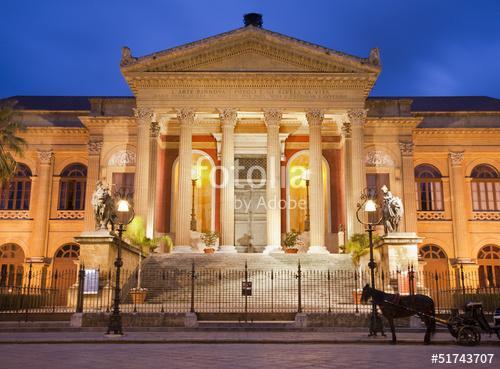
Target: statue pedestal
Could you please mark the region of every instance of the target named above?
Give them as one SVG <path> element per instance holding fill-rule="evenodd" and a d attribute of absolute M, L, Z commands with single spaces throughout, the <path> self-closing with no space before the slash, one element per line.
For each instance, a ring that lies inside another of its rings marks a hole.
<path fill-rule="evenodd" d="M 116 236 L 107 230 L 97 230 L 99 231 L 83 232 L 80 236 L 75 237 L 75 241 L 80 244 L 80 263 L 84 265 L 86 269 L 98 269 L 102 271 L 114 270 L 114 262 L 117 256 L 117 248 L 118 240 Z M 129 271 L 134 271 L 139 262 L 139 249 L 131 246 L 126 242 L 122 240 L 122 253 L 123 269 Z"/>
<path fill-rule="evenodd" d="M 422 242 L 422 238 L 417 236 L 415 232 L 396 232 L 385 235 L 375 246 L 375 260 L 379 270 L 384 270 L 385 278 L 386 288 L 396 290 L 400 293 L 408 293 L 410 288 L 409 285 L 408 271 L 412 266 L 414 272 L 418 273 L 418 244 Z M 415 278 L 415 282 L 418 283 L 417 278 Z"/>

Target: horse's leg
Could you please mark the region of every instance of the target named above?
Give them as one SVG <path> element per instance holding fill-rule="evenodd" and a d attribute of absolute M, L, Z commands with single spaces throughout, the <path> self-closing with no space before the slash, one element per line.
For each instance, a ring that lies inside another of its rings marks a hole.
<path fill-rule="evenodd" d="M 426 330 L 424 338 L 424 344 L 426 344 L 426 345 L 430 343 L 430 339 L 432 327 L 432 323 L 430 319 L 428 318 L 421 318 L 424 323 L 426 326 Z"/>
<path fill-rule="evenodd" d="M 392 317 L 387 317 L 387 319 L 389 323 L 392 335 L 392 344 L 396 344 L 397 343 L 395 331 L 394 321 Z"/>

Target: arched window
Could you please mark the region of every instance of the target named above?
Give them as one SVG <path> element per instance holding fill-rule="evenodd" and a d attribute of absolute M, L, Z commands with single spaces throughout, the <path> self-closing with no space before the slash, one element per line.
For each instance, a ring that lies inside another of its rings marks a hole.
<path fill-rule="evenodd" d="M 86 184 L 87 168 L 81 164 L 71 164 L 64 169 L 61 173 L 59 197 L 59 210 L 83 210 L 85 203 L 85 194 Z"/>
<path fill-rule="evenodd" d="M 479 269 L 480 283 L 481 287 L 500 287 L 500 247 L 496 245 L 486 245 L 479 250 L 477 261 L 479 265 Z"/>
<path fill-rule="evenodd" d="M 28 166 L 19 162 L 16 168 L 16 172 L 9 182 L 4 186 L 0 188 L 0 210 L 29 210 L 31 190 L 31 179 L 32 173 Z"/>
<path fill-rule="evenodd" d="M 19 245 L 10 243 L 0 246 L 0 287 L 11 286 L 21 286 L 22 284 L 23 273 L 24 253 L 22 249 Z"/>
<path fill-rule="evenodd" d="M 55 258 L 62 258 L 77 259 L 79 258 L 80 246 L 77 244 L 70 243 L 65 245 L 61 247 L 56 251 Z"/>
<path fill-rule="evenodd" d="M 446 254 L 442 248 L 436 245 L 432 244 L 428 244 L 423 246 L 422 246 L 419 251 L 419 255 L 424 259 L 446 259 L 447 255 Z"/>
<path fill-rule="evenodd" d="M 415 167 L 415 175 L 416 193 L 418 206 L 418 210 L 423 211 L 443 211 L 443 202 L 441 174 L 438 169 L 431 165 L 427 164 L 423 164 Z"/>
<path fill-rule="evenodd" d="M 473 211 L 500 211 L 500 176 L 498 172 L 493 166 L 482 164 L 477 166 L 472 170 L 471 175 L 472 179 L 471 184 L 472 199 Z"/>

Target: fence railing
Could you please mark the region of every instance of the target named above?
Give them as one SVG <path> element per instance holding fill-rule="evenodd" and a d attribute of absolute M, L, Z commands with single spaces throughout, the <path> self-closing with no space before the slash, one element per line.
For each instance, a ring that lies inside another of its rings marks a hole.
<path fill-rule="evenodd" d="M 237 269 L 199 269 L 193 264 L 191 269 L 157 269 L 149 267 L 141 272 L 122 270 L 122 282 L 121 307 L 122 312 L 151 313 L 155 312 L 174 313 L 194 312 L 199 313 L 292 313 L 296 312 L 315 313 L 357 313 L 370 311 L 370 305 L 360 303 L 362 287 L 370 281 L 369 271 L 335 270 L 302 270 L 299 263 L 296 270 L 262 270 L 245 268 Z M 76 269 L 50 272 L 34 271 L 31 265 L 22 276 L 12 278 L 0 277 L 0 314 L 19 313 L 28 315 L 33 313 L 110 312 L 112 308 L 115 276 L 114 271 L 107 271 Z M 453 309 L 460 309 L 467 301 L 481 301 L 486 312 L 490 312 L 500 305 L 500 288 L 479 278 L 478 273 L 464 271 L 460 269 L 449 272 L 419 272 L 409 269 L 400 271 L 376 271 L 376 287 L 389 293 L 408 294 L 422 293 L 433 297 L 437 313 L 448 313 Z"/>

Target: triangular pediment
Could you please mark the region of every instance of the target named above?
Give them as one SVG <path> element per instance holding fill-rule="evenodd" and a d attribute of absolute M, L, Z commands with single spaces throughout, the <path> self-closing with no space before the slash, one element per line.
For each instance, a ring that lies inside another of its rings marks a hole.
<path fill-rule="evenodd" d="M 129 49 L 124 49 L 121 65 L 123 73 L 132 72 L 154 73 L 161 72 L 309 72 L 350 73 L 378 73 L 380 69 L 370 58 L 358 58 L 262 29 L 254 27 L 245 27 L 223 34 L 189 44 L 142 57 L 136 58 L 132 57 Z"/>

